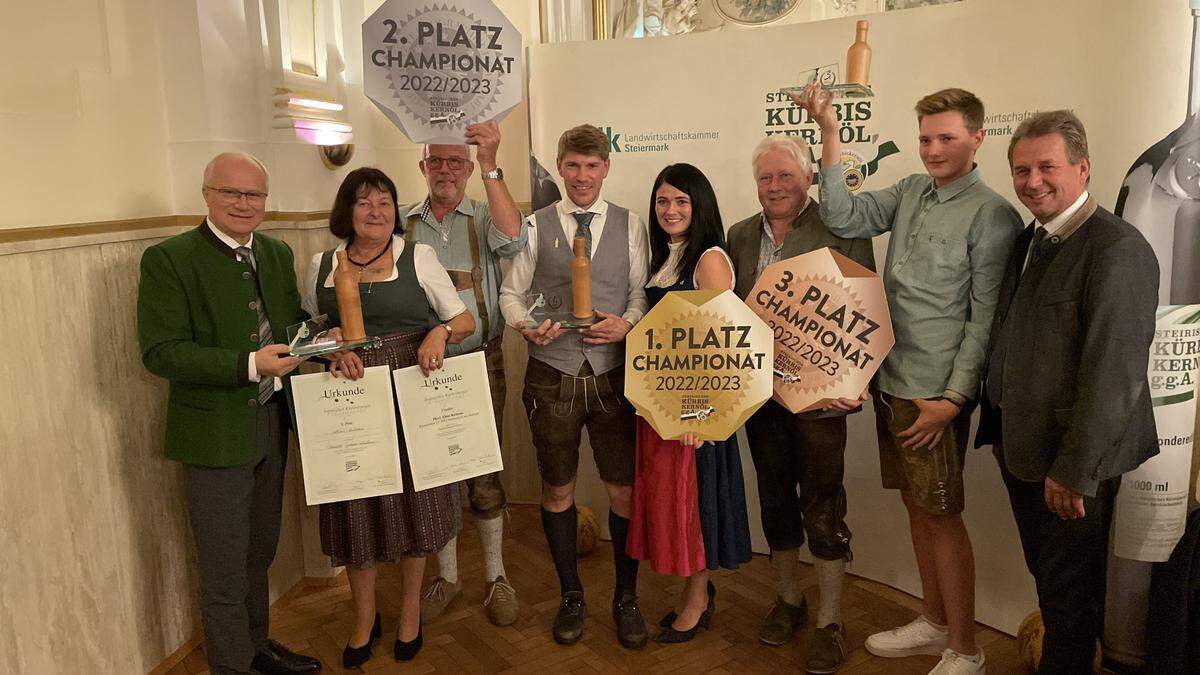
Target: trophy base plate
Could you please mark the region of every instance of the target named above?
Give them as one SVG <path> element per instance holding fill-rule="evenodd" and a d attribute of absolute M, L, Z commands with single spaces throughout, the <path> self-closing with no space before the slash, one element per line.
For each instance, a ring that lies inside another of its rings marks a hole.
<path fill-rule="evenodd" d="M 293 347 L 289 352 L 291 356 L 304 358 L 318 356 L 341 351 L 350 351 L 367 348 L 378 347 L 383 343 L 379 337 L 367 337 L 359 340 L 335 342 L 321 342 Z"/>
<path fill-rule="evenodd" d="M 873 90 L 868 86 L 856 83 L 845 83 L 821 87 L 826 91 L 830 93 L 834 99 L 855 98 L 872 98 L 874 95 Z M 800 95 L 804 89 L 803 85 L 796 87 L 787 87 L 780 90 L 784 93 Z"/>
<path fill-rule="evenodd" d="M 558 323 L 564 329 L 572 329 L 585 328 L 596 323 L 595 317 L 578 318 L 571 315 L 567 315 L 556 319 L 546 318 L 541 321 L 531 320 L 524 321 L 524 329 L 536 328 L 547 320 L 551 320 L 551 325 Z"/>

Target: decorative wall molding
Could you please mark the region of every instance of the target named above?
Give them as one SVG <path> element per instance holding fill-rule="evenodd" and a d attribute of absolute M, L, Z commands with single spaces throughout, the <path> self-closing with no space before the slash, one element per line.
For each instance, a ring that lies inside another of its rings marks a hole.
<path fill-rule="evenodd" d="M 165 216 L 0 230 L 0 256 L 7 255 L 145 239 L 167 236 L 194 226 L 205 217 L 201 214 L 181 214 Z M 324 227 L 330 211 L 297 212 L 285 211 L 267 212 L 262 230 L 306 230 Z"/>

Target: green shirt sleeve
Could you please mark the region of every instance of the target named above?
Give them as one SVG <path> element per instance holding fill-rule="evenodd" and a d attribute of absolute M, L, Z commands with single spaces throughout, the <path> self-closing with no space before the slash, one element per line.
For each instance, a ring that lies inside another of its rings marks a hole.
<path fill-rule="evenodd" d="M 870 238 L 890 231 L 904 191 L 911 178 L 906 178 L 887 188 L 855 195 L 846 187 L 840 166 L 824 167 L 820 173 L 819 197 L 821 218 L 833 234 L 845 238 Z"/>
<path fill-rule="evenodd" d="M 138 335 L 143 365 L 152 373 L 171 381 L 234 387 L 248 384 L 248 353 L 229 349 L 204 347 L 195 342 L 186 293 L 169 256 L 156 245 L 147 249 L 142 258 L 137 311 Z"/>

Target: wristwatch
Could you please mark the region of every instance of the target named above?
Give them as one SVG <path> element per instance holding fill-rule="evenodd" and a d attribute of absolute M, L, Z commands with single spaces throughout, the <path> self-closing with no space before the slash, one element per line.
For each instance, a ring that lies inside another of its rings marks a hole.
<path fill-rule="evenodd" d="M 502 170 L 499 166 L 493 169 L 493 170 L 485 172 L 481 174 L 481 178 L 487 180 L 504 180 L 504 175 Z"/>
<path fill-rule="evenodd" d="M 453 337 L 454 331 L 450 323 L 446 322 L 439 325 L 447 331 L 447 341 Z"/>

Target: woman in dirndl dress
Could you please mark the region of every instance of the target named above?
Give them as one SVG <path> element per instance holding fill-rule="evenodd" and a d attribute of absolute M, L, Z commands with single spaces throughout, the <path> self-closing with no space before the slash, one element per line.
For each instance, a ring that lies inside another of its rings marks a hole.
<path fill-rule="evenodd" d="M 367 335 L 382 337 L 382 346 L 344 354 L 330 369 L 336 375 L 357 379 L 366 367 L 387 365 L 393 370 L 419 364 L 424 372 L 440 369 L 447 343 L 455 343 L 473 333 L 474 322 L 433 250 L 427 246 L 406 241 L 395 229 L 399 219 L 396 186 L 382 171 L 364 166 L 348 174 L 339 189 L 330 216 L 330 231 L 344 243 L 313 257 L 306 286 L 313 314 L 329 314 L 332 326 L 339 323 L 333 277 L 338 267 L 335 251 L 346 249 L 352 269 L 358 273 L 363 317 Z M 357 622 L 342 656 L 345 668 L 356 667 L 369 660 L 374 639 L 381 635 L 380 618 L 376 610 L 375 586 L 378 563 L 399 561 L 401 569 L 400 617 L 394 652 L 396 660 L 411 660 L 421 648 L 420 589 L 426 556 L 441 549 L 462 527 L 458 483 L 415 492 L 402 430 L 397 429 L 404 486 L 403 493 L 319 505 L 321 546 L 334 566 L 346 565 Z"/>
<path fill-rule="evenodd" d="M 689 642 L 699 630 L 707 628 L 715 609 L 716 588 L 709 580 L 709 571 L 721 568 L 733 569 L 750 560 L 751 552 L 742 471 L 736 435 L 724 441 L 700 442 L 693 432 L 676 439 L 664 439 L 640 416 L 637 421 L 636 465 L 627 553 L 634 558 L 648 561 L 655 572 L 684 577 L 688 580 L 675 609 L 662 618 L 656 642 L 665 643 Z M 671 291 L 734 288 L 734 268 L 724 249 L 724 232 L 713 187 L 698 168 L 682 163 L 667 166 L 657 177 L 652 188 L 650 212 L 651 277 L 645 291 L 651 308 Z"/>

